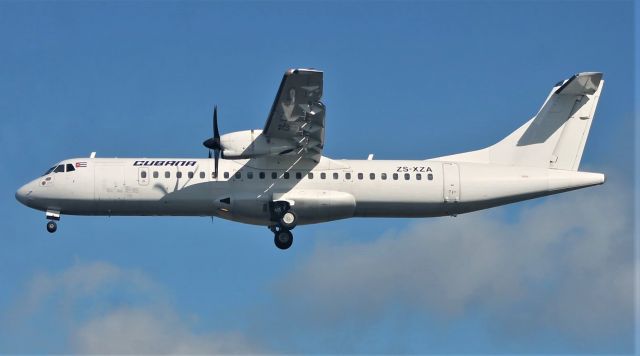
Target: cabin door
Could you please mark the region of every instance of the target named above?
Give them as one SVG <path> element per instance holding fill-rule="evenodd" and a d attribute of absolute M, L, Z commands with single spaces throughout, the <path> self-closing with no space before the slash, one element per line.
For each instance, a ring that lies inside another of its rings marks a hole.
<path fill-rule="evenodd" d="M 454 203 L 459 201 L 460 195 L 460 181 L 459 168 L 457 164 L 453 163 L 443 163 L 444 189 L 444 203 Z"/>

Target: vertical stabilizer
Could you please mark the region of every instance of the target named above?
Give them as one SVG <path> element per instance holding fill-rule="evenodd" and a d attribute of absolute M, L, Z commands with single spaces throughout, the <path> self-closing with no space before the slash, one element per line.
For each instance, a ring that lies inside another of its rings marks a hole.
<path fill-rule="evenodd" d="M 438 158 L 438 160 L 476 162 L 536 167 L 577 171 L 603 85 L 602 73 L 592 72 L 585 72 L 577 74 L 566 80 L 560 82 L 554 87 L 536 116 L 501 141 L 494 145 L 481 150 Z"/>

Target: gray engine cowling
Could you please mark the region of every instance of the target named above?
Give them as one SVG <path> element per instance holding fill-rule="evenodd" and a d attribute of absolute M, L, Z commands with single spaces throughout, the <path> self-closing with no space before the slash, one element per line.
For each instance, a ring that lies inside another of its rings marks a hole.
<path fill-rule="evenodd" d="M 277 138 L 268 138 L 262 134 L 262 130 L 247 130 L 229 133 L 221 136 L 220 140 L 222 148 L 222 154 L 224 159 L 246 159 L 264 156 L 270 156 L 287 154 L 295 151 L 296 146 L 292 144 L 291 141 Z"/>

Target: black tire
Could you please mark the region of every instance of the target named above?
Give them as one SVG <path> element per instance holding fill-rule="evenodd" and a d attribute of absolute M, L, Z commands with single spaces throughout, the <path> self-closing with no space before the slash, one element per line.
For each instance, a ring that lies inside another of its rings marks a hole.
<path fill-rule="evenodd" d="M 297 215 L 291 210 L 285 212 L 279 220 L 279 224 L 282 228 L 286 229 L 291 230 L 297 225 Z"/>
<path fill-rule="evenodd" d="M 278 232 L 276 232 L 274 238 L 274 242 L 276 246 L 277 247 L 282 250 L 285 250 L 292 246 L 293 240 L 293 236 L 292 234 L 289 230 L 283 229 Z"/>
<path fill-rule="evenodd" d="M 53 221 L 49 221 L 46 226 L 48 232 L 50 233 L 54 233 L 57 229 L 57 224 Z"/>

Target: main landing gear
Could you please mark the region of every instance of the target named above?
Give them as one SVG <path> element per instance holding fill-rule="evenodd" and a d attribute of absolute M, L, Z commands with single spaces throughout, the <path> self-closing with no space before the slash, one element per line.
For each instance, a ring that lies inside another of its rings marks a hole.
<path fill-rule="evenodd" d="M 293 240 L 293 235 L 291 231 L 297 224 L 297 216 L 291 209 L 289 203 L 285 202 L 274 202 L 272 205 L 272 220 L 278 223 L 269 227 L 274 234 L 274 244 L 280 249 L 285 250 L 292 246 Z"/>

